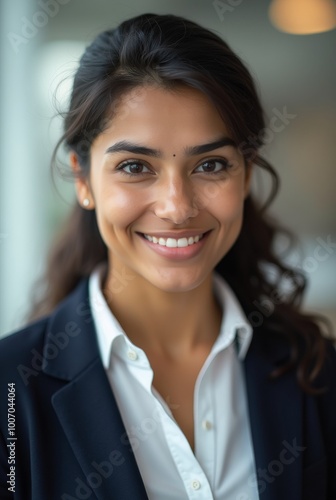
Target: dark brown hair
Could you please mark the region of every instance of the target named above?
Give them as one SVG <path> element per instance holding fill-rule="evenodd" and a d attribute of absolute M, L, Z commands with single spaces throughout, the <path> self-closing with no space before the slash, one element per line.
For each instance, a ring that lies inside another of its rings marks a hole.
<path fill-rule="evenodd" d="M 101 33 L 86 50 L 81 59 L 74 81 L 69 110 L 65 117 L 65 131 L 58 144 L 53 157 L 55 163 L 58 147 L 63 144 L 77 155 L 83 176 L 89 173 L 91 144 L 113 118 L 122 97 L 126 92 L 153 84 L 172 89 L 183 84 L 200 90 L 214 103 L 245 158 L 268 172 L 272 179 L 272 191 L 266 204 L 262 207 L 249 195 L 245 201 L 243 226 L 237 241 L 216 268 L 232 287 L 243 305 L 256 334 L 267 331 L 267 336 L 280 335 L 288 339 L 291 349 L 291 357 L 271 375 L 276 376 L 296 367 L 299 383 L 304 390 L 314 392 L 313 382 L 322 366 L 325 354 L 325 344 L 318 324 L 311 318 L 300 313 L 299 308 L 305 286 L 305 279 L 302 273 L 285 265 L 277 255 L 274 246 L 281 229 L 267 217 L 265 210 L 278 191 L 278 176 L 270 164 L 260 156 L 265 126 L 263 112 L 252 77 L 245 66 L 220 37 L 195 23 L 177 16 L 145 14 L 123 22 L 118 28 Z M 64 298 L 68 295 L 82 278 L 88 276 L 98 263 L 107 259 L 107 250 L 98 229 L 94 210 L 88 211 L 76 204 L 63 229 L 52 247 L 40 296 L 32 309 L 30 319 L 48 313 Z M 256 302 L 272 298 L 272 314 L 257 315 Z M 290 292 L 283 293 L 283 284 L 290 285 Z"/>

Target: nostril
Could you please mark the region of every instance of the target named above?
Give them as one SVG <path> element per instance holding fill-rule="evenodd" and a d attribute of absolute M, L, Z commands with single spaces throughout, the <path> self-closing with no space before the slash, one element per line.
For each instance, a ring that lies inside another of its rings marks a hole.
<path fill-rule="evenodd" d="M 167 197 L 159 201 L 155 209 L 155 214 L 160 218 L 172 221 L 175 225 L 184 224 L 188 219 L 196 217 L 199 213 L 199 209 L 193 201 L 193 200 L 187 201 L 184 196 L 180 198 L 174 197 L 176 198 Z"/>

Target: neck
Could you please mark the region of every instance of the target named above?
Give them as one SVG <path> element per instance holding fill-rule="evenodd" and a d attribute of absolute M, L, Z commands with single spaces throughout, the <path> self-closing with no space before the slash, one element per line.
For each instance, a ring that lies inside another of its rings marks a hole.
<path fill-rule="evenodd" d="M 113 313 L 132 342 L 143 350 L 165 354 L 177 358 L 202 346 L 211 346 L 218 335 L 221 319 L 221 310 L 213 294 L 212 274 L 199 286 L 187 292 L 173 293 L 162 291 L 140 277 L 136 277 L 116 293 L 110 293 L 109 283 L 113 277 L 108 273 L 103 288 L 106 300 Z"/>

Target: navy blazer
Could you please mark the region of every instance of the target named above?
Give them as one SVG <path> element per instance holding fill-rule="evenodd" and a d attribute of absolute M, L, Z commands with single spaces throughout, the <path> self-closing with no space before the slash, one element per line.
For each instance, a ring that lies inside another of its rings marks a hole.
<path fill-rule="evenodd" d="M 80 499 L 121 500 L 146 500 L 147 496 L 117 405 L 99 355 L 96 336 L 88 298 L 88 280 L 84 279 L 51 315 L 0 341 L 0 371 L 1 375 L 0 412 L 0 498 L 23 500 L 71 500 Z M 318 382 L 329 388 L 322 396 L 314 397 L 303 393 L 297 385 L 294 371 L 270 381 L 269 373 L 288 353 L 288 348 L 283 341 L 259 327 L 255 329 L 252 342 L 244 362 L 249 412 L 257 474 L 249 480 L 256 482 L 261 500 L 336 500 L 336 352 L 328 342 L 328 356 Z M 10 427 L 8 428 L 8 408 L 10 408 Z M 16 398 L 11 398 L 7 407 L 8 393 Z"/>

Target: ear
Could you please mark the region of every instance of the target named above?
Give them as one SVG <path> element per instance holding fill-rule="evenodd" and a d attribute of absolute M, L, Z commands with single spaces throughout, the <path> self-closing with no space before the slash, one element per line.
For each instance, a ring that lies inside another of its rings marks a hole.
<path fill-rule="evenodd" d="M 244 196 L 245 198 L 249 195 L 250 191 L 252 178 L 253 168 L 253 162 L 251 161 L 246 163 L 245 171 L 244 188 Z"/>
<path fill-rule="evenodd" d="M 88 179 L 84 176 L 78 160 L 77 154 L 71 151 L 69 161 L 70 159 L 70 165 L 74 175 L 75 179 L 75 185 L 78 203 L 84 208 L 89 210 L 95 208 L 94 201 Z M 89 201 L 83 201 L 87 199 Z"/>

